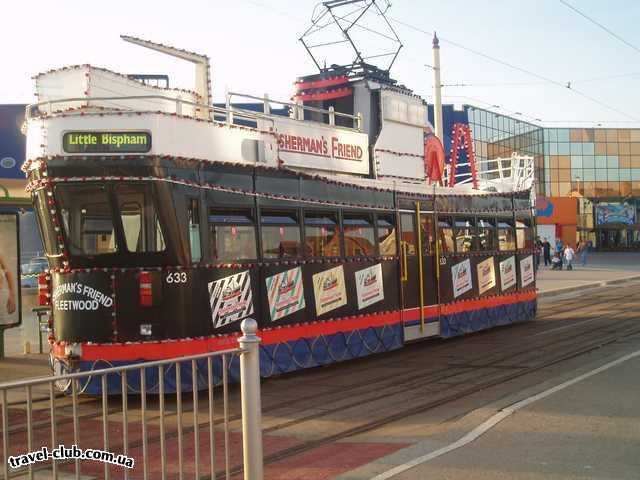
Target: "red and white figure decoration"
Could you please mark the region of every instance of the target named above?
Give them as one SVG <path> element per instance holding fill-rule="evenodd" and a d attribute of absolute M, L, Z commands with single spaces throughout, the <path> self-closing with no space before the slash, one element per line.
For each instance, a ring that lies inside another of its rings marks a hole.
<path fill-rule="evenodd" d="M 454 187 L 458 181 L 457 177 L 459 177 L 458 168 L 464 167 L 468 167 L 469 172 L 464 174 L 465 176 L 470 175 L 474 190 L 478 188 L 477 167 L 471 132 L 469 125 L 464 123 L 455 123 L 453 127 L 452 136 L 452 145 L 450 153 L 450 162 L 448 168 L 448 173 L 447 178 L 449 187 Z M 459 164 L 460 154 L 461 151 L 466 151 L 467 164 Z"/>
<path fill-rule="evenodd" d="M 425 137 L 424 159 L 425 165 L 425 174 L 428 184 L 436 184 L 442 186 L 444 173 L 445 161 L 445 155 L 442 143 L 435 135 L 429 135 Z"/>

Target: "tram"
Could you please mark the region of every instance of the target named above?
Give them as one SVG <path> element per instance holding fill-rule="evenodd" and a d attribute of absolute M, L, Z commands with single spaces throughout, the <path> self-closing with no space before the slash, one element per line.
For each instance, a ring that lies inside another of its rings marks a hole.
<path fill-rule="evenodd" d="M 87 64 L 49 71 L 35 77 L 38 103 L 26 108 L 27 160 L 24 167 L 51 269 L 39 279 L 39 300 L 50 307 L 51 355 L 57 371 L 89 371 L 97 368 L 220 350 L 235 346 L 241 320 L 250 317 L 257 321 L 261 340 L 261 372 L 264 377 L 398 349 L 408 342 L 433 337 L 451 337 L 534 318 L 536 309 L 531 178 L 489 175 L 490 169 L 469 162 L 456 173 L 444 164 L 444 151 L 427 119 L 427 102 L 374 66 L 364 64 L 329 68 L 297 80 L 294 101 L 279 103 L 288 115 L 272 112 L 273 99 L 260 97 L 261 111 L 252 111 L 233 102 L 240 94 L 229 93 L 226 105 L 211 105 L 208 57 L 127 36 L 125 40 L 196 63 L 196 90 L 169 89 Z M 473 182 L 454 182 L 455 175 L 473 177 Z"/>

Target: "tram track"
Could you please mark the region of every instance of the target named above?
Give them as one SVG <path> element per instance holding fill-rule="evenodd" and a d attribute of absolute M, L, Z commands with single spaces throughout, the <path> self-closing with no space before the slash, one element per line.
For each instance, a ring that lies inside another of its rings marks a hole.
<path fill-rule="evenodd" d="M 524 350 L 520 350 L 512 355 L 506 355 L 487 362 L 476 362 L 461 364 L 448 364 L 444 368 L 430 374 L 427 378 L 421 376 L 416 378 L 415 373 L 408 378 L 393 382 L 387 389 L 392 389 L 392 391 L 384 391 L 378 386 L 375 391 L 376 395 L 370 398 L 359 398 L 348 404 L 343 404 L 331 409 L 326 408 L 327 403 L 339 402 L 341 399 L 334 400 L 323 397 L 322 402 L 325 406 L 322 412 L 315 413 L 286 423 L 264 429 L 262 433 L 269 433 L 302 423 L 306 421 L 314 420 L 329 414 L 387 398 L 394 395 L 406 395 L 407 389 L 416 389 L 430 386 L 443 380 L 451 381 L 457 377 L 467 375 L 471 372 L 475 372 L 479 369 L 500 369 L 500 364 L 517 358 L 535 351 L 540 351 L 540 344 Z M 569 343 L 575 343 L 575 339 L 584 335 L 590 335 L 610 328 L 607 326 L 593 329 L 570 338 L 564 338 L 559 341 L 551 343 L 547 342 L 546 346 L 557 346 L 559 351 Z M 474 373 L 474 380 L 480 380 L 492 374 L 479 376 Z M 516 369 L 525 370 L 529 367 L 508 367 L 509 370 Z M 451 369 L 461 369 L 457 372 L 451 372 Z M 309 409 L 315 406 L 310 404 Z M 434 379 L 433 374 L 438 374 Z"/>

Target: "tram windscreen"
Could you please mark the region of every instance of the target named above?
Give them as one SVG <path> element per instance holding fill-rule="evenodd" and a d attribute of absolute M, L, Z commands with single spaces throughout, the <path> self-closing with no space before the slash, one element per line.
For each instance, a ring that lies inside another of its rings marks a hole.
<path fill-rule="evenodd" d="M 56 191 L 56 197 L 61 206 L 61 211 L 65 233 L 71 253 L 75 254 L 94 255 L 112 253 L 117 251 L 111 205 L 106 190 L 100 186 L 57 186 Z"/>
<path fill-rule="evenodd" d="M 56 199 L 60 205 L 64 231 L 71 253 L 75 255 L 87 255 L 91 256 L 115 253 L 119 251 L 128 251 L 134 253 L 165 251 L 165 242 L 149 185 L 133 185 L 123 184 L 117 186 L 111 193 L 106 187 L 99 185 L 58 185 L 55 190 Z M 115 231 L 121 227 L 124 243 L 119 245 Z M 112 204 L 112 193 L 116 199 Z"/>

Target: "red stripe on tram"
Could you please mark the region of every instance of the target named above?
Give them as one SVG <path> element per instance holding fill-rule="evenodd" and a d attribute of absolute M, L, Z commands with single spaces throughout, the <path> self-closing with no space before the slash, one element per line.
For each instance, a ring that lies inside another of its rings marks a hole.
<path fill-rule="evenodd" d="M 159 342 L 145 342 L 121 344 L 82 344 L 82 359 L 87 361 L 102 360 L 123 361 L 154 360 L 236 348 L 240 333 L 218 337 L 178 340 L 170 340 Z M 258 331 L 264 345 L 276 344 L 303 338 L 312 338 L 325 335 L 396 324 L 401 321 L 400 311 L 385 312 L 288 326 L 280 328 Z M 429 306 L 424 308 L 426 318 L 435 319 L 439 315 L 452 314 L 484 308 L 489 308 L 532 300 L 536 298 L 536 292 L 532 290 L 502 296 L 471 300 L 467 300 L 440 306 Z M 404 320 L 415 320 L 418 316 L 418 308 L 404 310 Z M 64 356 L 64 346 L 60 344 L 54 346 L 54 354 Z"/>

